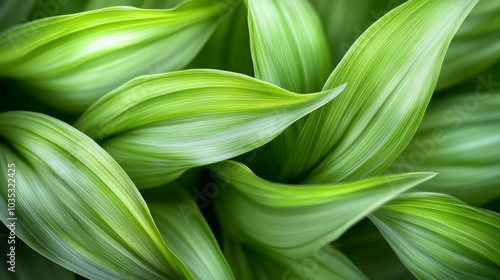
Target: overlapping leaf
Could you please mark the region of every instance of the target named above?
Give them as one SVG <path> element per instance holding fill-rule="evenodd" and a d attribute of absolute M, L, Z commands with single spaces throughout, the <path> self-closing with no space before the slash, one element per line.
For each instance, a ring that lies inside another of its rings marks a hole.
<path fill-rule="evenodd" d="M 419 190 L 447 193 L 467 202 L 478 205 L 500 197 L 500 93 L 478 92 L 477 93 L 459 94 L 442 97 L 433 101 L 429 107 L 416 135 L 405 150 L 389 169 L 391 173 L 422 171 L 430 171 L 439 173 L 437 177 L 420 185 Z"/>
<path fill-rule="evenodd" d="M 434 1 L 422 0 L 412 0 L 394 9 L 369 28 L 355 43 L 331 75 L 324 88 L 331 88 L 346 81 L 348 85 L 343 95 L 309 116 L 306 124 L 299 137 L 297 145 L 278 179 L 286 181 L 327 182 L 352 181 L 379 173 L 385 170 L 406 146 L 414 134 L 422 117 L 436 84 L 441 64 L 450 41 L 464 19 L 478 0 L 454 1 L 438 0 Z"/>
<path fill-rule="evenodd" d="M 104 94 L 136 76 L 180 69 L 193 58 L 209 37 L 216 26 L 220 17 L 230 6 L 223 1 L 193 0 L 172 10 L 144 10 L 127 7 L 115 7 L 30 22 L 10 29 L 0 36 L 0 76 L 21 80 L 34 89 L 33 93 L 40 99 L 62 110 L 76 112 L 81 112 Z"/>
<path fill-rule="evenodd" d="M 248 23 L 250 35 L 250 43 L 255 74 L 256 78 L 269 82 L 291 91 L 301 93 L 319 91 L 326 80 L 331 69 L 330 57 L 327 44 L 320 21 L 313 8 L 307 0 L 282 1 L 276 0 L 247 0 L 248 14 Z M 281 161 L 293 149 L 304 120 L 300 120 L 287 129 L 271 143 L 274 160 L 278 166 L 283 165 Z"/>
<path fill-rule="evenodd" d="M 321 24 L 311 5 L 305 0 L 282 1 L 276 0 L 245 0 L 248 8 L 248 20 L 250 35 L 250 41 L 255 73 L 256 77 L 292 91 L 301 93 L 319 91 L 327 78 L 330 70 L 330 59 L 327 45 Z"/>
<path fill-rule="evenodd" d="M 414 193 L 404 195 L 380 208 L 370 217 L 380 230 L 401 260 L 418 279 L 496 279 L 500 273 L 500 241 L 498 237 L 500 232 L 500 214 L 469 206 L 450 196 L 428 193 Z"/>
<path fill-rule="evenodd" d="M 120 167 L 107 153 L 88 137 L 65 123 L 41 114 L 26 112 L 7 112 L 0 114 L 0 137 L 4 140 L 0 145 L 0 162 L 3 167 L 11 163 L 15 163 L 16 200 L 15 211 L 16 235 L 38 252 L 49 259 L 83 276 L 93 279 L 109 279 L 113 277 L 124 279 L 139 279 L 192 278 L 184 265 L 166 246 L 156 227 L 144 201 L 131 181 Z M 7 183 L 9 178 L 4 168 L 1 174 L 0 203 L 1 209 L 7 209 L 8 193 Z M 6 211 L 1 211 L 0 218 L 5 225 L 10 224 L 12 216 Z"/>
<path fill-rule="evenodd" d="M 205 68 L 223 70 L 240 73 L 252 76 L 254 75 L 249 39 L 249 33 L 247 19 L 247 9 L 240 1 L 236 1 L 231 5 L 235 6 L 233 10 L 227 14 L 221 22 L 216 30 L 199 53 L 186 68 L 192 69 Z"/>
<path fill-rule="evenodd" d="M 322 22 L 333 61 L 335 65 L 337 65 L 355 41 L 366 29 L 383 15 L 399 5 L 402 1 L 372 0 L 357 0 L 355 3 L 349 0 L 309 0 L 314 7 Z"/>
<path fill-rule="evenodd" d="M 349 184 L 327 185 L 310 185 L 296 186 L 273 183 L 259 178 L 243 165 L 233 161 L 227 161 L 209 166 L 221 180 L 221 192 L 216 201 L 216 209 L 220 220 L 225 230 L 241 242 L 253 244 L 260 244 L 266 248 L 294 258 L 301 258 L 313 253 L 319 247 L 335 240 L 351 226 L 363 218 L 381 205 L 403 192 L 434 176 L 429 173 L 411 173 L 393 176 L 374 178 Z"/>
<path fill-rule="evenodd" d="M 293 122 L 333 99 L 345 86 L 316 94 L 295 94 L 264 82 L 240 74 L 211 70 L 187 70 L 159 75 L 137 78 L 107 95 L 91 107 L 74 125 L 82 131 L 95 139 L 104 139 L 102 145 L 125 170 L 139 188 L 159 186 L 177 178 L 187 169 L 228 159 L 249 151 L 269 142 Z"/>
<path fill-rule="evenodd" d="M 179 185 L 170 185 L 160 191 L 155 190 L 150 193 L 145 193 L 146 201 L 155 222 L 165 242 L 175 255 L 179 257 L 186 265 L 195 279 L 206 280 L 212 279 L 219 280 L 234 279 L 231 271 L 210 229 L 193 200 Z"/>
<path fill-rule="evenodd" d="M 367 279 L 343 254 L 333 247 L 328 246 L 317 250 L 313 255 L 300 259 L 292 259 L 276 253 L 264 250 L 263 252 L 256 247 L 242 245 L 225 236 L 223 245 L 225 254 L 237 278 L 243 280 L 252 280 L 256 279 L 265 280 L 283 279 L 284 280 L 307 279 L 315 280 L 334 279 Z"/>

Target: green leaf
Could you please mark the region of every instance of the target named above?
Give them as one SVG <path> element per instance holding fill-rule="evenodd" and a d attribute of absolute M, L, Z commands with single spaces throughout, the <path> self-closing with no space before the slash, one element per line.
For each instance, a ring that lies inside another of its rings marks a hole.
<path fill-rule="evenodd" d="M 87 136 L 67 124 L 42 114 L 26 112 L 8 112 L 0 114 L 0 146 L 0 164 L 4 167 L 1 173 L 0 208 L 7 209 L 9 191 L 7 187 L 8 178 L 7 167 L 9 163 L 15 163 L 15 217 L 16 235 L 39 253 L 60 265 L 85 277 L 95 279 L 109 279 L 113 277 L 124 279 L 138 278 L 143 279 L 192 278 L 184 264 L 171 252 L 162 239 L 146 205 L 135 186 L 116 162 L 101 148 Z M 0 218 L 4 224 L 8 225 L 12 222 L 7 211 L 1 211 Z"/>
<path fill-rule="evenodd" d="M 375 212 L 370 218 L 377 226 L 401 260 L 418 279 L 496 279 L 500 273 L 500 241 L 498 237 L 500 232 L 500 215 L 483 209 L 469 206 L 454 198 L 446 195 L 427 193 L 415 193 L 404 195 L 390 202 Z"/>
<path fill-rule="evenodd" d="M 313 255 L 300 259 L 294 259 L 272 252 L 264 250 L 260 250 L 254 246 L 248 246 L 240 244 L 228 237 L 224 235 L 224 252 L 235 274 L 237 279 L 246 280 L 270 280 L 281 279 L 285 280 L 308 279 L 314 280 L 335 279 L 367 279 L 359 269 L 354 266 L 343 254 L 333 247 L 327 246 L 323 248 L 319 248 Z"/>
<path fill-rule="evenodd" d="M 387 172 L 394 173 L 424 171 L 438 172 L 439 176 L 420 185 L 417 190 L 445 193 L 456 197 L 470 204 L 481 205 L 500 196 L 500 172 L 500 111 L 500 93 L 477 92 L 475 93 L 458 94 L 440 97 L 431 102 L 417 133 L 406 149 L 393 164 Z"/>
<path fill-rule="evenodd" d="M 115 6 L 132 6 L 140 8 L 149 9 L 162 9 L 173 8 L 184 1 L 182 0 L 110 0 L 106 1 L 98 0 L 88 0 L 84 10 L 92 10 Z"/>
<path fill-rule="evenodd" d="M 0 2 L 0 31 L 1 31 L 22 21 L 22 18 L 34 7 L 37 2 L 36 0 L 27 0 L 20 2 L 16 0 L 7 0 Z"/>
<path fill-rule="evenodd" d="M 301 93 L 319 91 L 326 80 L 331 69 L 328 47 L 320 21 L 313 8 L 307 0 L 280 1 L 276 0 L 245 0 L 248 7 L 248 20 L 251 48 L 256 78 L 275 84 L 291 91 Z"/>
<path fill-rule="evenodd" d="M 273 139 L 293 122 L 328 102 L 343 90 L 344 86 L 317 94 L 295 94 L 264 82 L 243 75 L 213 70 L 187 70 L 159 75 L 137 78 L 107 95 L 96 103 L 75 123 L 76 127 L 94 139 L 103 139 L 102 146 L 126 171 L 139 188 L 144 188 L 158 186 L 174 180 L 189 168 L 205 165 L 234 157 L 259 147 Z"/>
<path fill-rule="evenodd" d="M 449 88 L 476 76 L 493 65 L 500 60 L 500 2 L 496 0 L 481 0 L 472 11 L 466 19 L 451 43 L 445 58 L 443 66 L 437 86 L 438 90 Z"/>
<path fill-rule="evenodd" d="M 353 181 L 383 172 L 403 150 L 413 136 L 422 118 L 437 81 L 440 68 L 448 45 L 457 29 L 478 0 L 451 1 L 441 0 L 412 0 L 394 9 L 370 27 L 355 43 L 331 75 L 324 88 L 332 88 L 339 84 L 347 82 L 346 90 L 339 98 L 309 116 L 303 130 L 278 179 L 282 181 L 297 181 L 315 183 Z"/>
<path fill-rule="evenodd" d="M 4 280 L 22 280 L 45 279 L 70 280 L 75 280 L 75 274 L 67 270 L 39 254 L 19 239 L 15 239 L 15 244 L 9 244 L 5 241 L 0 242 L 0 247 L 2 254 L 0 254 L 0 261 L 4 264 L 0 270 L 0 278 Z M 6 254 L 12 254 L 10 247 L 15 246 L 15 251 L 13 251 L 15 255 L 15 272 L 10 272 L 7 268 L 11 267 L 9 263 L 11 257 Z M 1 224 L 0 227 L 4 227 Z"/>
<path fill-rule="evenodd" d="M 189 270 L 195 279 L 205 280 L 212 279 L 216 280 L 235 279 L 208 225 L 193 200 L 184 189 L 177 185 L 173 184 L 163 188 L 156 188 L 144 193 L 146 201 L 155 222 L 165 242 L 175 255 L 183 260 Z"/>
<path fill-rule="evenodd" d="M 294 258 L 301 258 L 313 253 L 316 249 L 337 239 L 350 227 L 383 204 L 405 191 L 434 176 L 430 173 L 412 173 L 400 175 L 375 178 L 348 184 L 324 185 L 303 185 L 297 186 L 274 183 L 261 179 L 251 172 L 245 165 L 232 161 L 221 162 L 210 166 L 220 180 L 220 195 L 216 199 L 216 209 L 220 220 L 225 230 L 240 242 L 252 244 L 260 244 L 266 248 Z"/>
<path fill-rule="evenodd" d="M 326 80 L 331 69 L 331 65 L 328 47 L 320 21 L 313 8 L 307 0 L 282 1 L 278 0 L 246 0 L 248 8 L 248 23 L 250 35 L 250 43 L 255 74 L 256 78 L 266 81 L 291 91 L 301 93 L 319 91 Z M 284 165 L 281 161 L 294 147 L 296 140 L 305 120 L 305 118 L 293 124 L 271 143 L 274 159 L 278 165 Z"/>
<path fill-rule="evenodd" d="M 249 34 L 247 16 L 247 8 L 238 2 L 233 4 L 237 6 L 232 11 L 225 15 L 219 26 L 200 52 L 187 67 L 189 69 L 206 69 L 204 68 L 223 70 L 245 74 L 250 76 L 254 75 L 252 60 L 250 49 Z"/>
<path fill-rule="evenodd" d="M 10 29 L 0 36 L 0 76 L 21 80 L 23 84 L 29 86 L 36 97 L 61 110 L 73 112 L 81 112 L 106 93 L 138 75 L 158 73 L 181 69 L 193 58 L 209 37 L 217 25 L 219 18 L 229 6 L 220 1 L 202 0 L 192 0 L 172 10 L 144 10 L 128 7 L 115 7 L 30 22 Z"/>

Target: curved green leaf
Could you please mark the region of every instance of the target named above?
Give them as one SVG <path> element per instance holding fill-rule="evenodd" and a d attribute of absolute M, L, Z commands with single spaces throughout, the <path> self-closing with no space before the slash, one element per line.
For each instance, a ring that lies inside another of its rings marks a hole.
<path fill-rule="evenodd" d="M 353 181 L 383 172 L 403 150 L 413 136 L 422 118 L 437 81 L 440 68 L 448 45 L 457 29 L 478 0 L 451 1 L 443 0 L 414 0 L 401 5 L 387 14 L 369 28 L 355 43 L 331 75 L 324 88 L 332 88 L 339 84 L 347 82 L 346 92 L 337 99 L 309 116 L 296 145 L 278 179 L 286 181 L 298 181 L 314 183 Z"/>
<path fill-rule="evenodd" d="M 383 204 L 405 191 L 434 176 L 430 173 L 412 173 L 400 175 L 375 178 L 348 184 L 328 185 L 308 185 L 296 186 L 273 183 L 262 179 L 254 175 L 245 165 L 232 161 L 221 162 L 209 166 L 222 181 L 220 185 L 222 190 L 215 204 L 219 219 L 226 231 L 243 243 L 259 244 L 269 249 L 294 258 L 301 258 L 314 252 L 317 248 L 335 240 L 350 227 Z"/>
<path fill-rule="evenodd" d="M 175 179 L 189 168 L 205 165 L 234 157 L 254 149 L 268 142 L 274 138 L 293 122 L 328 102 L 343 90 L 344 86 L 317 94 L 295 94 L 264 82 L 243 75 L 213 70 L 187 70 L 160 75 L 137 78 L 107 95 L 96 103 L 75 123 L 76 127 L 94 139 L 104 139 L 102 145 L 125 170 L 139 188 L 159 186 Z"/>
<path fill-rule="evenodd" d="M 36 97 L 61 110 L 73 112 L 81 112 L 106 93 L 134 77 L 141 75 L 177 70 L 189 63 L 209 37 L 216 26 L 222 13 L 223 1 L 193 0 L 172 10 L 144 10 L 128 7 L 115 7 L 64 16 L 55 17 L 31 22 L 12 28 L 0 35 L 0 76 L 21 80 L 32 88 Z"/>
<path fill-rule="evenodd" d="M 313 8 L 307 0 L 293 0 L 289 1 L 269 0 L 245 0 L 248 7 L 248 22 L 250 34 L 250 42 L 256 78 L 266 81 L 291 91 L 301 93 L 319 91 L 326 80 L 331 69 L 330 58 L 327 44 L 320 21 Z"/>
<path fill-rule="evenodd" d="M 195 279 L 206 280 L 212 279 L 216 280 L 235 279 L 209 227 L 194 201 L 187 193 L 184 189 L 177 185 L 169 185 L 168 187 L 151 189 L 150 193 L 146 192 L 144 193 L 147 205 L 151 212 L 153 218 L 165 242 L 175 255 L 179 257 L 186 265 Z"/>
<path fill-rule="evenodd" d="M 405 150 L 393 164 L 388 171 L 394 173 L 424 171 L 431 171 L 440 174 L 435 178 L 423 183 L 417 188 L 422 191 L 429 191 L 449 194 L 469 203 L 477 205 L 483 204 L 500 196 L 500 93 L 478 92 L 476 93 L 460 94 L 445 96 L 438 98 L 431 103 L 418 130 L 416 135 Z"/>
<path fill-rule="evenodd" d="M 9 244 L 6 242 L 0 242 L 0 261 L 4 264 L 0 270 L 0 279 L 5 280 L 22 280 L 45 279 L 70 280 L 75 280 L 75 274 L 68 270 L 67 270 L 39 254 L 19 239 L 15 239 L 15 244 Z M 9 263 L 11 257 L 6 255 L 11 253 L 10 249 L 11 245 L 15 245 L 15 272 L 9 271 L 8 268 L 11 267 Z M 4 227 L 1 224 L 0 227 Z"/>
<path fill-rule="evenodd" d="M 428 193 L 415 193 L 403 195 L 385 205 L 370 216 L 401 260 L 418 279 L 496 279 L 500 273 L 500 214 L 469 206 L 450 196 Z"/>
<path fill-rule="evenodd" d="M 16 199 L 15 214 L 16 235 L 39 253 L 58 264 L 83 276 L 94 279 L 109 279 L 113 277 L 121 279 L 139 279 L 192 278 L 185 266 L 166 246 L 155 225 L 146 204 L 131 181 L 117 163 L 101 148 L 87 136 L 65 123 L 41 114 L 26 112 L 8 112 L 0 114 L 0 137 L 7 142 L 0 142 L 0 164 L 6 167 L 11 163 L 15 164 Z M 7 184 L 9 176 L 6 168 L 2 168 L 1 176 L 0 203 L 1 209 L 6 209 L 9 201 Z M 1 211 L 0 218 L 4 224 L 10 225 L 12 216 L 6 211 Z"/>

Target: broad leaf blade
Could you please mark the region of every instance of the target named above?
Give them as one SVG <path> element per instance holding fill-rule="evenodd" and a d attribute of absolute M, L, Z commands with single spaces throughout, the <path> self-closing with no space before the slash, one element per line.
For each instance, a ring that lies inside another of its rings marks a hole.
<path fill-rule="evenodd" d="M 334 71 L 324 87 L 331 88 L 339 84 L 347 82 L 346 92 L 337 99 L 308 117 L 307 122 L 299 137 L 298 143 L 282 172 L 279 179 L 287 181 L 326 182 L 352 181 L 380 173 L 386 169 L 410 141 L 416 130 L 434 89 L 446 50 L 454 34 L 477 0 L 457 1 L 435 0 L 412 0 L 394 9 L 369 28 L 355 43 Z"/>
<path fill-rule="evenodd" d="M 208 0 L 192 0 L 172 10 L 144 10 L 128 7 L 115 7 L 34 21 L 10 29 L 0 36 L 0 76 L 20 80 L 32 89 L 35 96 L 52 106 L 64 111 L 81 112 L 106 93 L 131 79 L 140 75 L 158 73 L 180 69 L 189 63 L 209 37 L 219 21 L 222 2 L 215 2 Z"/>
<path fill-rule="evenodd" d="M 445 58 L 437 86 L 438 90 L 449 88 L 476 76 L 493 65 L 500 60 L 500 2 L 496 0 L 481 0 L 475 7 L 464 22 L 451 43 Z"/>
<path fill-rule="evenodd" d="M 76 127 L 94 139 L 104 139 L 102 145 L 126 171 L 139 188 L 159 186 L 174 180 L 189 168 L 205 165 L 234 157 L 259 147 L 273 139 L 293 122 L 328 102 L 340 93 L 345 86 L 317 94 L 295 94 L 264 82 L 240 74 L 211 70 L 187 70 L 160 75 L 141 77 L 130 82 L 107 95 L 95 104 L 75 123 Z"/>
<path fill-rule="evenodd" d="M 184 189 L 177 185 L 173 184 L 159 190 L 156 188 L 144 193 L 148 207 L 159 230 L 165 242 L 172 252 L 184 262 L 192 274 L 195 279 L 206 280 L 212 279 L 216 280 L 235 279 L 210 229 L 198 207 Z"/>
<path fill-rule="evenodd" d="M 294 258 L 301 258 L 313 253 L 319 247 L 335 240 L 350 227 L 383 204 L 405 191 L 434 176 L 429 173 L 413 173 L 394 176 L 375 178 L 348 184 L 326 185 L 306 185 L 296 186 L 273 183 L 262 179 L 253 174 L 245 165 L 232 161 L 227 161 L 209 166 L 221 180 L 220 185 L 222 190 L 216 201 L 216 209 L 220 220 L 225 230 L 240 241 L 252 244 L 257 243 L 269 249 Z"/>
<path fill-rule="evenodd" d="M 408 269 L 419 279 L 496 279 L 500 274 L 500 241 L 498 237 L 500 232 L 500 214 L 469 206 L 450 196 L 428 193 L 415 193 L 403 195 L 379 209 L 370 217 L 377 226 Z"/>
<path fill-rule="evenodd" d="M 9 244 L 3 240 L 0 243 L 0 247 L 2 254 L 0 254 L 0 261 L 4 264 L 0 270 L 0 278 L 3 280 L 27 280 L 40 279 L 75 280 L 75 274 L 72 272 L 47 259 L 32 249 L 18 238 L 16 238 L 15 243 Z M 15 271 L 15 273 L 7 269 L 12 266 L 9 263 L 11 257 L 6 254 L 12 254 L 10 250 L 11 245 L 15 247 L 15 261 L 13 262 Z M 4 227 L 1 224 L 0 227 Z"/>
<path fill-rule="evenodd" d="M 8 141 L 8 145 L 0 143 L 0 163 L 4 166 L 13 162 L 16 166 L 16 235 L 38 252 L 49 259 L 83 276 L 94 279 L 125 278 L 134 278 L 161 279 L 179 277 L 191 278 L 190 274 L 182 263 L 165 245 L 153 221 L 144 201 L 131 181 L 117 163 L 101 148 L 87 136 L 65 123 L 41 114 L 26 112 L 8 112 L 0 114 L 0 136 Z M 0 205 L 3 210 L 7 208 L 8 194 L 6 169 L 1 174 Z M 7 211 L 1 211 L 0 217 L 3 223 L 9 224 Z"/>

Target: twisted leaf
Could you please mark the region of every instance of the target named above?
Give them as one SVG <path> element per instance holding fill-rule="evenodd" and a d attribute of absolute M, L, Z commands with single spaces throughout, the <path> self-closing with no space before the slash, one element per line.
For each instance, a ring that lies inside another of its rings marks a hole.
<path fill-rule="evenodd" d="M 94 139 L 103 139 L 102 146 L 126 171 L 139 188 L 144 188 L 158 186 L 174 180 L 189 168 L 205 165 L 234 157 L 259 147 L 273 139 L 293 122 L 328 102 L 340 93 L 345 86 L 317 94 L 295 94 L 264 82 L 240 74 L 211 70 L 187 70 L 160 75 L 137 78 L 107 95 L 95 104 L 75 123 L 76 127 Z"/>

